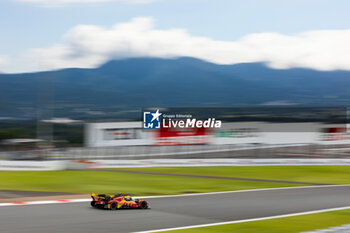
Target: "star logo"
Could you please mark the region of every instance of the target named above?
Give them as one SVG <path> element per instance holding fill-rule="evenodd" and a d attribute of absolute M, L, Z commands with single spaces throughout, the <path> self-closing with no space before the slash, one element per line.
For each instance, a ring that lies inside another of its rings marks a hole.
<path fill-rule="evenodd" d="M 153 117 L 151 121 L 152 122 L 157 119 L 158 122 L 159 120 L 159 116 L 163 115 L 161 114 L 163 113 L 159 113 L 159 109 L 156 109 L 158 110 L 154 113 L 151 113 L 151 114 Z"/>
<path fill-rule="evenodd" d="M 161 123 L 160 116 L 161 118 L 162 113 L 159 112 L 159 109 L 156 109 L 158 110 L 154 112 L 148 111 L 143 112 L 143 128 L 146 129 L 160 129 Z"/>

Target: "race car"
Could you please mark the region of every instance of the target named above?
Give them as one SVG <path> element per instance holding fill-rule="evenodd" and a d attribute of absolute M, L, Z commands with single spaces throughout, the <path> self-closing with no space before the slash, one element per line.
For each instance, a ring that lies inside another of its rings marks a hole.
<path fill-rule="evenodd" d="M 92 193 L 91 196 L 92 197 L 91 206 L 97 208 L 114 210 L 121 209 L 146 209 L 150 208 L 150 206 L 149 202 L 145 200 L 135 199 L 134 199 L 130 196 L 122 194 L 109 195 Z"/>

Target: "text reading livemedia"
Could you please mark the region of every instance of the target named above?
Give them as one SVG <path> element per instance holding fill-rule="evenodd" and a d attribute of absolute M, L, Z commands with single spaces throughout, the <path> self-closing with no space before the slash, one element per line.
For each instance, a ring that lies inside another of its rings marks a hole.
<path fill-rule="evenodd" d="M 222 124 L 221 120 L 217 120 L 214 118 L 209 118 L 206 120 L 200 120 L 191 117 L 193 116 L 188 114 L 186 115 L 180 114 L 176 114 L 168 115 L 162 114 L 158 109 L 155 111 L 143 111 L 143 129 L 160 129 L 161 127 L 166 128 L 220 128 Z"/>

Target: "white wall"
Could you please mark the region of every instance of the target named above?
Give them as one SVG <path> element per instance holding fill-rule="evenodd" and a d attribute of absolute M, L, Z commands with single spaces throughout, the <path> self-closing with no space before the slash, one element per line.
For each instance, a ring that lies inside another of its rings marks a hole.
<path fill-rule="evenodd" d="M 209 136 L 209 142 L 212 144 L 250 144 L 254 143 L 271 144 L 305 144 L 309 143 L 328 144 L 341 144 L 350 143 L 350 137 L 346 135 L 343 140 L 324 140 L 324 135 L 321 129 L 335 127 L 343 127 L 342 125 L 313 123 L 277 123 L 255 122 L 241 122 L 237 123 L 223 123 L 222 128 L 213 131 L 213 134 Z M 85 131 L 85 146 L 92 147 L 121 146 L 154 145 L 156 141 L 153 130 L 142 130 L 142 122 L 114 122 L 112 123 L 94 123 L 86 124 Z M 106 135 L 107 129 L 109 132 L 118 134 L 119 132 L 127 134 L 129 131 L 137 132 L 137 137 L 135 138 L 131 137 L 127 139 L 117 138 L 120 136 L 115 136 L 115 140 L 113 139 L 113 135 Z M 115 133 L 112 129 L 116 129 Z"/>
<path fill-rule="evenodd" d="M 109 123 L 90 123 L 85 125 L 85 146 L 90 147 L 118 146 L 137 145 L 151 145 L 151 137 L 152 131 L 145 131 L 141 129 L 142 123 L 140 122 L 111 122 Z M 122 133 L 123 131 L 126 133 L 131 130 L 136 131 L 137 133 L 137 137 L 132 139 L 117 139 L 113 140 L 110 138 L 106 140 L 106 130 L 111 130 L 113 129 L 119 129 Z"/>

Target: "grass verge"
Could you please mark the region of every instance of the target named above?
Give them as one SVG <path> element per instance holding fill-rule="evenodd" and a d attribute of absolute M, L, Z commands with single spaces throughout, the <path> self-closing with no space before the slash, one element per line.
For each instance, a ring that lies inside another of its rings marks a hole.
<path fill-rule="evenodd" d="M 348 210 L 333 211 L 315 214 L 297 216 L 293 217 L 288 217 L 275 219 L 233 224 L 228 224 L 217 226 L 204 227 L 182 230 L 166 231 L 164 232 L 171 233 L 212 233 L 216 232 L 227 233 L 231 232 L 240 233 L 250 233 L 254 232 L 265 233 L 296 233 L 328 228 L 342 225 L 346 224 L 350 224 L 350 209 L 346 209 Z"/>
<path fill-rule="evenodd" d="M 350 166 L 267 166 L 241 167 L 234 166 L 230 167 L 169 167 L 147 168 L 133 168 L 117 169 L 120 170 L 154 172 L 179 174 L 220 176 L 227 177 L 249 178 L 277 180 L 301 182 L 332 184 L 350 184 Z"/>
<path fill-rule="evenodd" d="M 0 171 L 0 190 L 17 190 L 40 191 L 65 192 L 85 193 L 96 192 L 106 193 L 125 192 L 135 195 L 148 195 L 177 194 L 201 192 L 208 192 L 249 189 L 300 186 L 292 184 L 245 181 L 225 180 L 188 177 L 181 177 L 162 175 L 152 175 L 119 173 L 99 171 Z M 147 168 L 119 169 L 121 170 L 155 172 L 179 174 L 251 178 L 317 183 L 336 184 L 350 184 L 350 166 L 265 166 L 263 167 L 193 167 Z"/>
<path fill-rule="evenodd" d="M 180 177 L 157 175 L 129 174 L 97 171 L 0 171 L 0 190 L 50 191 L 57 192 L 90 193 L 90 192 L 107 193 L 125 192 L 134 195 L 148 195 L 177 194 L 203 192 L 208 192 L 264 188 L 295 186 L 290 184 L 257 182 L 208 179 L 187 177 Z"/>

